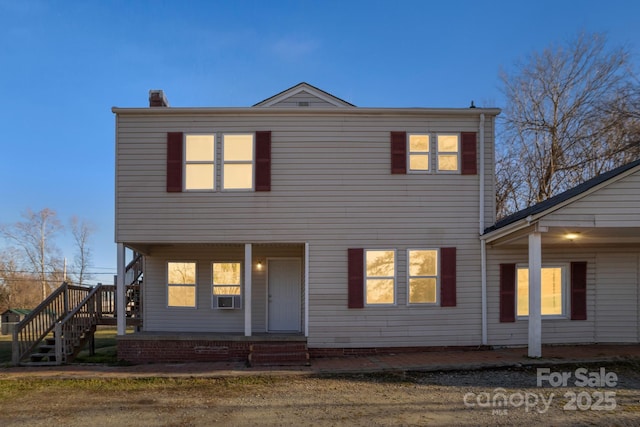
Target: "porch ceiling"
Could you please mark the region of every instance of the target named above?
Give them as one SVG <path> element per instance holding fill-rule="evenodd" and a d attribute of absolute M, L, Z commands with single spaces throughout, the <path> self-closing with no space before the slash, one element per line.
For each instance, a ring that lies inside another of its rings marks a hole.
<path fill-rule="evenodd" d="M 640 227 L 586 227 L 557 226 L 553 227 L 537 227 L 541 234 L 543 247 L 565 247 L 569 248 L 586 247 L 636 247 L 640 246 Z M 509 234 L 487 243 L 489 247 L 528 247 L 528 234 L 536 230 L 535 224 Z"/>

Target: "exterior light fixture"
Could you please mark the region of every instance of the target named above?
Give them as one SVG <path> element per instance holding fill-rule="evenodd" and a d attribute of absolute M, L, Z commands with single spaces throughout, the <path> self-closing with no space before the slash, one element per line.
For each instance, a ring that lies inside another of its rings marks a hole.
<path fill-rule="evenodd" d="M 263 266 L 262 261 L 258 261 L 257 264 L 257 268 L 258 270 L 262 270 Z"/>
<path fill-rule="evenodd" d="M 572 241 L 578 238 L 579 238 L 580 234 L 579 232 L 572 232 L 565 234 L 565 236 L 564 237 L 569 240 Z"/>

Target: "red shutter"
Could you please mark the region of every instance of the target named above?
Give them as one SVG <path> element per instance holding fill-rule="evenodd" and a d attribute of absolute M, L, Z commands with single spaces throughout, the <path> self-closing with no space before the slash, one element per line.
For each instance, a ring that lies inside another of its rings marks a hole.
<path fill-rule="evenodd" d="M 407 160 L 406 157 L 406 143 L 407 145 L 406 137 L 407 139 L 406 132 L 391 132 L 391 174 L 406 174 L 407 165 L 406 167 Z"/>
<path fill-rule="evenodd" d="M 166 188 L 167 192 L 182 192 L 182 180 L 183 174 L 182 170 L 183 164 L 183 132 L 169 132 L 167 135 L 167 159 L 166 182 Z"/>
<path fill-rule="evenodd" d="M 440 303 L 441 307 L 451 307 L 456 306 L 456 247 L 450 248 L 440 248 L 440 268 L 441 272 L 440 293 Z"/>
<path fill-rule="evenodd" d="M 355 249 L 348 249 L 348 308 L 364 308 L 364 250 L 360 248 Z"/>
<path fill-rule="evenodd" d="M 587 262 L 571 262 L 571 320 L 586 320 L 587 318 L 586 296 L 587 274 Z"/>
<path fill-rule="evenodd" d="M 255 187 L 255 191 L 271 191 L 271 131 L 258 131 L 256 134 L 256 140 Z"/>
<path fill-rule="evenodd" d="M 500 322 L 515 322 L 515 308 L 516 264 L 500 264 Z"/>
<path fill-rule="evenodd" d="M 461 173 L 464 175 L 477 175 L 477 163 L 476 132 L 461 132 Z"/>

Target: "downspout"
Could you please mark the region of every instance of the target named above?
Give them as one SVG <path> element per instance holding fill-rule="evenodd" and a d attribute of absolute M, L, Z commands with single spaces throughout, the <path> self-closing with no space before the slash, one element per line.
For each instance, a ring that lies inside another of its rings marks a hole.
<path fill-rule="evenodd" d="M 483 236 L 485 225 L 485 160 L 484 128 L 485 118 L 484 113 L 480 113 L 479 136 L 479 170 L 480 174 L 479 185 L 479 235 Z M 486 243 L 484 239 L 480 239 L 481 247 L 481 316 L 482 346 L 487 345 L 488 341 L 487 336 L 487 283 L 486 260 Z"/>

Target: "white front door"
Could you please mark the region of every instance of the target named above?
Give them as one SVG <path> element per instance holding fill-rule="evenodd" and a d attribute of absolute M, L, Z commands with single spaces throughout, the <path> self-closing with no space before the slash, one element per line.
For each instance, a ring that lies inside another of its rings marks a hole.
<path fill-rule="evenodd" d="M 268 332 L 301 332 L 301 259 L 269 259 L 267 268 L 268 280 Z"/>

